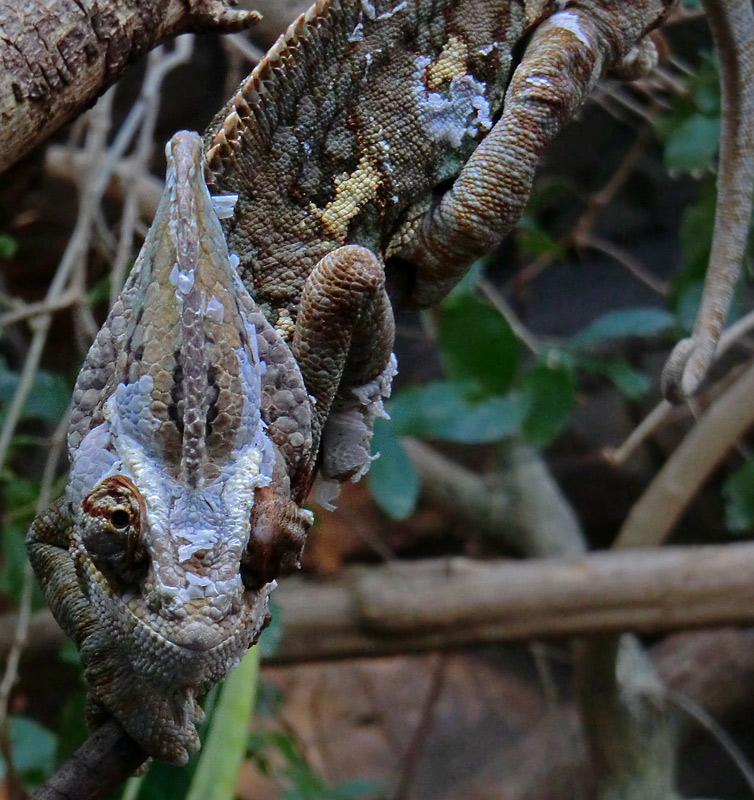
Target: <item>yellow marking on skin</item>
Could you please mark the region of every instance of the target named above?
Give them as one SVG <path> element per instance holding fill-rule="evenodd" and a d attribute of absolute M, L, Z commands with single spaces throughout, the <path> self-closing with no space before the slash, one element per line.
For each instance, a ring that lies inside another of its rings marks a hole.
<path fill-rule="evenodd" d="M 322 209 L 311 204 L 310 209 L 322 222 L 330 235 L 337 241 L 344 242 L 350 221 L 369 201 L 375 198 L 382 179 L 378 166 L 385 162 L 389 148 L 386 142 L 378 141 L 362 155 L 355 170 L 349 174 L 345 172 L 334 179 L 335 198 Z"/>
<path fill-rule="evenodd" d="M 426 86 L 428 90 L 435 91 L 444 84 L 450 82 L 454 76 L 464 76 L 467 71 L 468 47 L 460 38 L 451 35 L 446 43 L 437 59 L 427 67 L 425 75 Z"/>
<path fill-rule="evenodd" d="M 274 326 L 276 330 L 286 342 L 292 341 L 295 328 L 295 324 L 288 310 L 286 309 L 278 309 L 278 319 Z"/>

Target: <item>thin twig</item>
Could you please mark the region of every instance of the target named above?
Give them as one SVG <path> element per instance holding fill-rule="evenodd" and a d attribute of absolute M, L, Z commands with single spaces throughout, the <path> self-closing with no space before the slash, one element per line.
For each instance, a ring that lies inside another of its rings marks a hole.
<path fill-rule="evenodd" d="M 59 297 L 49 300 L 44 300 L 32 303 L 18 303 L 16 307 L 0 316 L 0 329 L 39 315 L 50 314 L 72 305 L 80 301 L 82 295 L 76 290 L 70 289 L 61 293 Z"/>
<path fill-rule="evenodd" d="M 101 160 L 110 124 L 111 109 L 115 90 L 110 89 L 90 113 L 90 125 L 88 130 L 86 150 L 90 157 L 91 166 L 84 181 L 79 217 L 70 240 L 45 297 L 46 302 L 52 302 L 62 294 L 74 268 L 84 257 L 95 212 L 103 189 L 109 176 Z M 51 314 L 46 314 L 33 319 L 34 333 L 15 393 L 7 411 L 6 418 L 0 433 L 0 466 L 4 464 L 13 435 L 24 408 L 24 404 L 33 385 L 34 379 L 46 341 L 51 322 Z"/>
<path fill-rule="evenodd" d="M 678 692 L 667 692 L 668 699 L 675 705 L 686 713 L 715 738 L 737 767 L 752 794 L 754 795 L 754 769 L 743 752 L 726 731 L 704 708 L 687 696 Z"/>
<path fill-rule="evenodd" d="M 8 655 L 2 680 L 0 684 L 0 728 L 4 729 L 7 723 L 8 705 L 11 691 L 17 680 L 19 662 L 27 640 L 31 614 L 31 605 L 34 577 L 30 562 L 27 560 L 24 566 L 21 594 L 18 606 L 18 613 L 12 645 Z M 55 478 L 57 466 L 61 456 L 65 441 L 65 435 L 68 423 L 68 414 L 66 414 L 57 427 L 51 438 L 50 447 L 45 463 L 37 506 L 37 514 L 50 504 L 51 489 Z"/>
<path fill-rule="evenodd" d="M 615 448 L 605 448 L 602 452 L 604 458 L 613 465 L 619 465 L 625 463 L 635 450 L 667 420 L 669 415 L 680 408 L 663 399 L 657 404 L 633 431 L 629 435 L 623 443 Z M 716 362 L 735 344 L 754 329 L 754 311 L 750 311 L 725 330 L 721 336 L 715 358 Z"/>
<path fill-rule="evenodd" d="M 393 800 L 408 800 L 411 794 L 417 771 L 434 719 L 435 709 L 443 690 L 450 656 L 446 653 L 440 653 L 437 657 L 428 693 L 422 708 L 419 721 L 404 755 L 396 788 L 393 794 Z"/>

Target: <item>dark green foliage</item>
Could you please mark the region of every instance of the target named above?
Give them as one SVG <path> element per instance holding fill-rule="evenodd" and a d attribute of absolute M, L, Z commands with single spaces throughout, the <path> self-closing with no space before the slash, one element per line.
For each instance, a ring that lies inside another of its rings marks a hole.
<path fill-rule="evenodd" d="M 725 509 L 726 525 L 730 531 L 737 534 L 748 533 L 754 528 L 754 460 L 749 460 L 737 470 L 730 475 L 725 482 L 722 490 Z"/>
<path fill-rule="evenodd" d="M 32 789 L 44 782 L 54 769 L 57 744 L 57 736 L 33 720 L 22 716 L 12 716 L 9 721 L 12 757 L 14 768 L 27 788 Z M 7 770 L 4 761 L 0 757 L 0 780 Z"/>

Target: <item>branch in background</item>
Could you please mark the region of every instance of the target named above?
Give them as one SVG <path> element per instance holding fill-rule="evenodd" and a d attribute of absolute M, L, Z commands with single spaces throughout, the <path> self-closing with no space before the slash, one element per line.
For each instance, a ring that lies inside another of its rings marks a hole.
<path fill-rule="evenodd" d="M 401 442 L 418 470 L 422 496 L 434 506 L 465 522 L 468 527 L 518 554 L 533 557 L 551 557 L 582 554 L 585 550 L 584 540 L 575 514 L 554 480 L 540 454 L 534 449 L 516 441 L 510 443 L 503 449 L 503 463 L 493 476 L 481 476 L 461 466 L 420 441 L 405 437 Z"/>
<path fill-rule="evenodd" d="M 277 663 L 393 653 L 471 645 L 475 643 L 533 639 L 623 631 L 653 633 L 678 629 L 754 622 L 754 543 L 732 545 L 598 553 L 576 558 L 545 559 L 522 562 L 482 562 L 459 558 L 393 563 L 379 566 L 346 568 L 336 579 L 325 582 L 299 577 L 284 580 L 274 596 L 282 619 L 282 639 L 270 660 Z M 64 639 L 51 628 L 48 611 L 35 616 L 30 629 L 30 652 L 57 647 Z M 8 650 L 13 615 L 3 617 L 0 650 Z"/>
<path fill-rule="evenodd" d="M 673 634 L 652 650 L 654 667 L 670 693 L 684 695 L 714 718 L 720 719 L 729 713 L 750 705 L 754 699 L 754 631 L 728 630 Z M 564 704 L 546 715 L 519 744 L 502 752 L 500 762 L 488 766 L 492 774 L 504 774 L 505 778 L 500 787 L 500 796 L 510 800 L 561 800 L 574 797 L 591 797 L 594 793 L 593 771 L 588 759 L 577 710 L 571 704 Z M 679 718 L 678 738 L 682 744 L 696 728 L 685 716 Z M 466 800 L 487 800 L 489 783 L 482 774 L 478 784 L 487 788 L 487 793 L 463 790 L 462 794 Z"/>
<path fill-rule="evenodd" d="M 673 453 L 629 513 L 613 546 L 617 548 L 657 546 L 664 541 L 702 484 L 734 445 L 754 422 L 754 405 L 751 401 L 754 391 L 754 360 L 743 373 L 708 409 Z"/>
<path fill-rule="evenodd" d="M 673 781 L 674 743 L 661 687 L 651 663 L 632 636 L 615 637 L 608 642 L 606 657 L 598 658 L 605 646 L 603 636 L 584 645 L 602 666 L 615 663 L 612 648 L 620 649 L 625 659 L 631 656 L 631 668 L 618 673 L 596 669 L 590 658 L 576 658 L 576 684 L 584 687 L 580 699 L 586 736 L 591 743 L 595 769 L 621 797 L 642 797 L 648 787 L 667 786 Z M 497 491 L 486 491 L 488 482 L 464 470 L 462 480 L 457 480 L 457 467 L 437 454 L 423 453 L 415 446 L 409 451 L 418 468 L 423 492 L 437 503 L 447 506 L 449 497 L 457 501 L 459 507 L 448 512 L 469 514 L 472 522 L 483 526 L 490 521 L 484 511 L 485 501 L 494 508 L 500 507 L 498 537 L 519 552 L 536 557 L 582 555 L 585 549 L 584 538 L 577 519 L 539 454 L 531 448 L 514 441 L 506 448 Z M 547 595 L 551 586 L 548 576 L 541 576 L 530 583 L 529 596 L 534 603 L 547 603 L 538 593 L 539 588 Z M 506 609 L 508 599 L 502 596 L 489 602 Z M 602 753 L 603 737 L 611 744 Z M 575 796 L 575 791 L 563 791 L 560 796 Z M 507 608 L 512 618 L 516 618 L 517 609 Z M 444 586 L 440 593 L 444 599 L 446 593 Z"/>

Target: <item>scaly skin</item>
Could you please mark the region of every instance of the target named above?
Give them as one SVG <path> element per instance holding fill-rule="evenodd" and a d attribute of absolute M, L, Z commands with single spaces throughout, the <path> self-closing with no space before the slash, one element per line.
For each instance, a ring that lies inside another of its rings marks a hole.
<path fill-rule="evenodd" d="M 205 133 L 205 162 L 197 135 L 178 133 L 168 145 L 169 171 L 165 196 L 129 281 L 93 345 L 76 385 L 68 445 L 72 468 L 66 497 L 37 519 L 28 536 L 29 553 L 55 615 L 80 648 L 90 690 L 90 724 L 112 714 L 151 755 L 181 764 L 198 745 L 196 698 L 228 672 L 258 636 L 267 617 L 267 599 L 275 577 L 296 567 L 311 515 L 300 508 L 317 470 L 331 482 L 358 478 L 369 469 L 371 432 L 395 371 L 391 301 L 425 305 L 442 298 L 478 255 L 494 247 L 513 226 L 526 201 L 540 154 L 606 72 L 630 79 L 652 67 L 655 49 L 648 34 L 663 18 L 672 0 L 373 0 L 320 0 L 274 46 Z M 729 75 L 749 76 L 754 25 L 748 0 L 735 0 L 737 16 L 729 16 L 725 4 L 708 0 L 723 20 L 735 22 L 724 64 Z M 726 132 L 725 175 L 740 161 L 749 139 Z M 741 233 L 732 247 L 716 245 L 726 289 Z M 753 128 L 750 94 L 744 91 L 733 131 Z M 201 173 L 226 212 L 237 194 L 236 212 L 219 223 Z M 669 383 L 688 387 L 681 364 Z M 747 203 L 746 190 L 726 201 Z M 726 297 L 713 303 L 717 317 Z"/>

